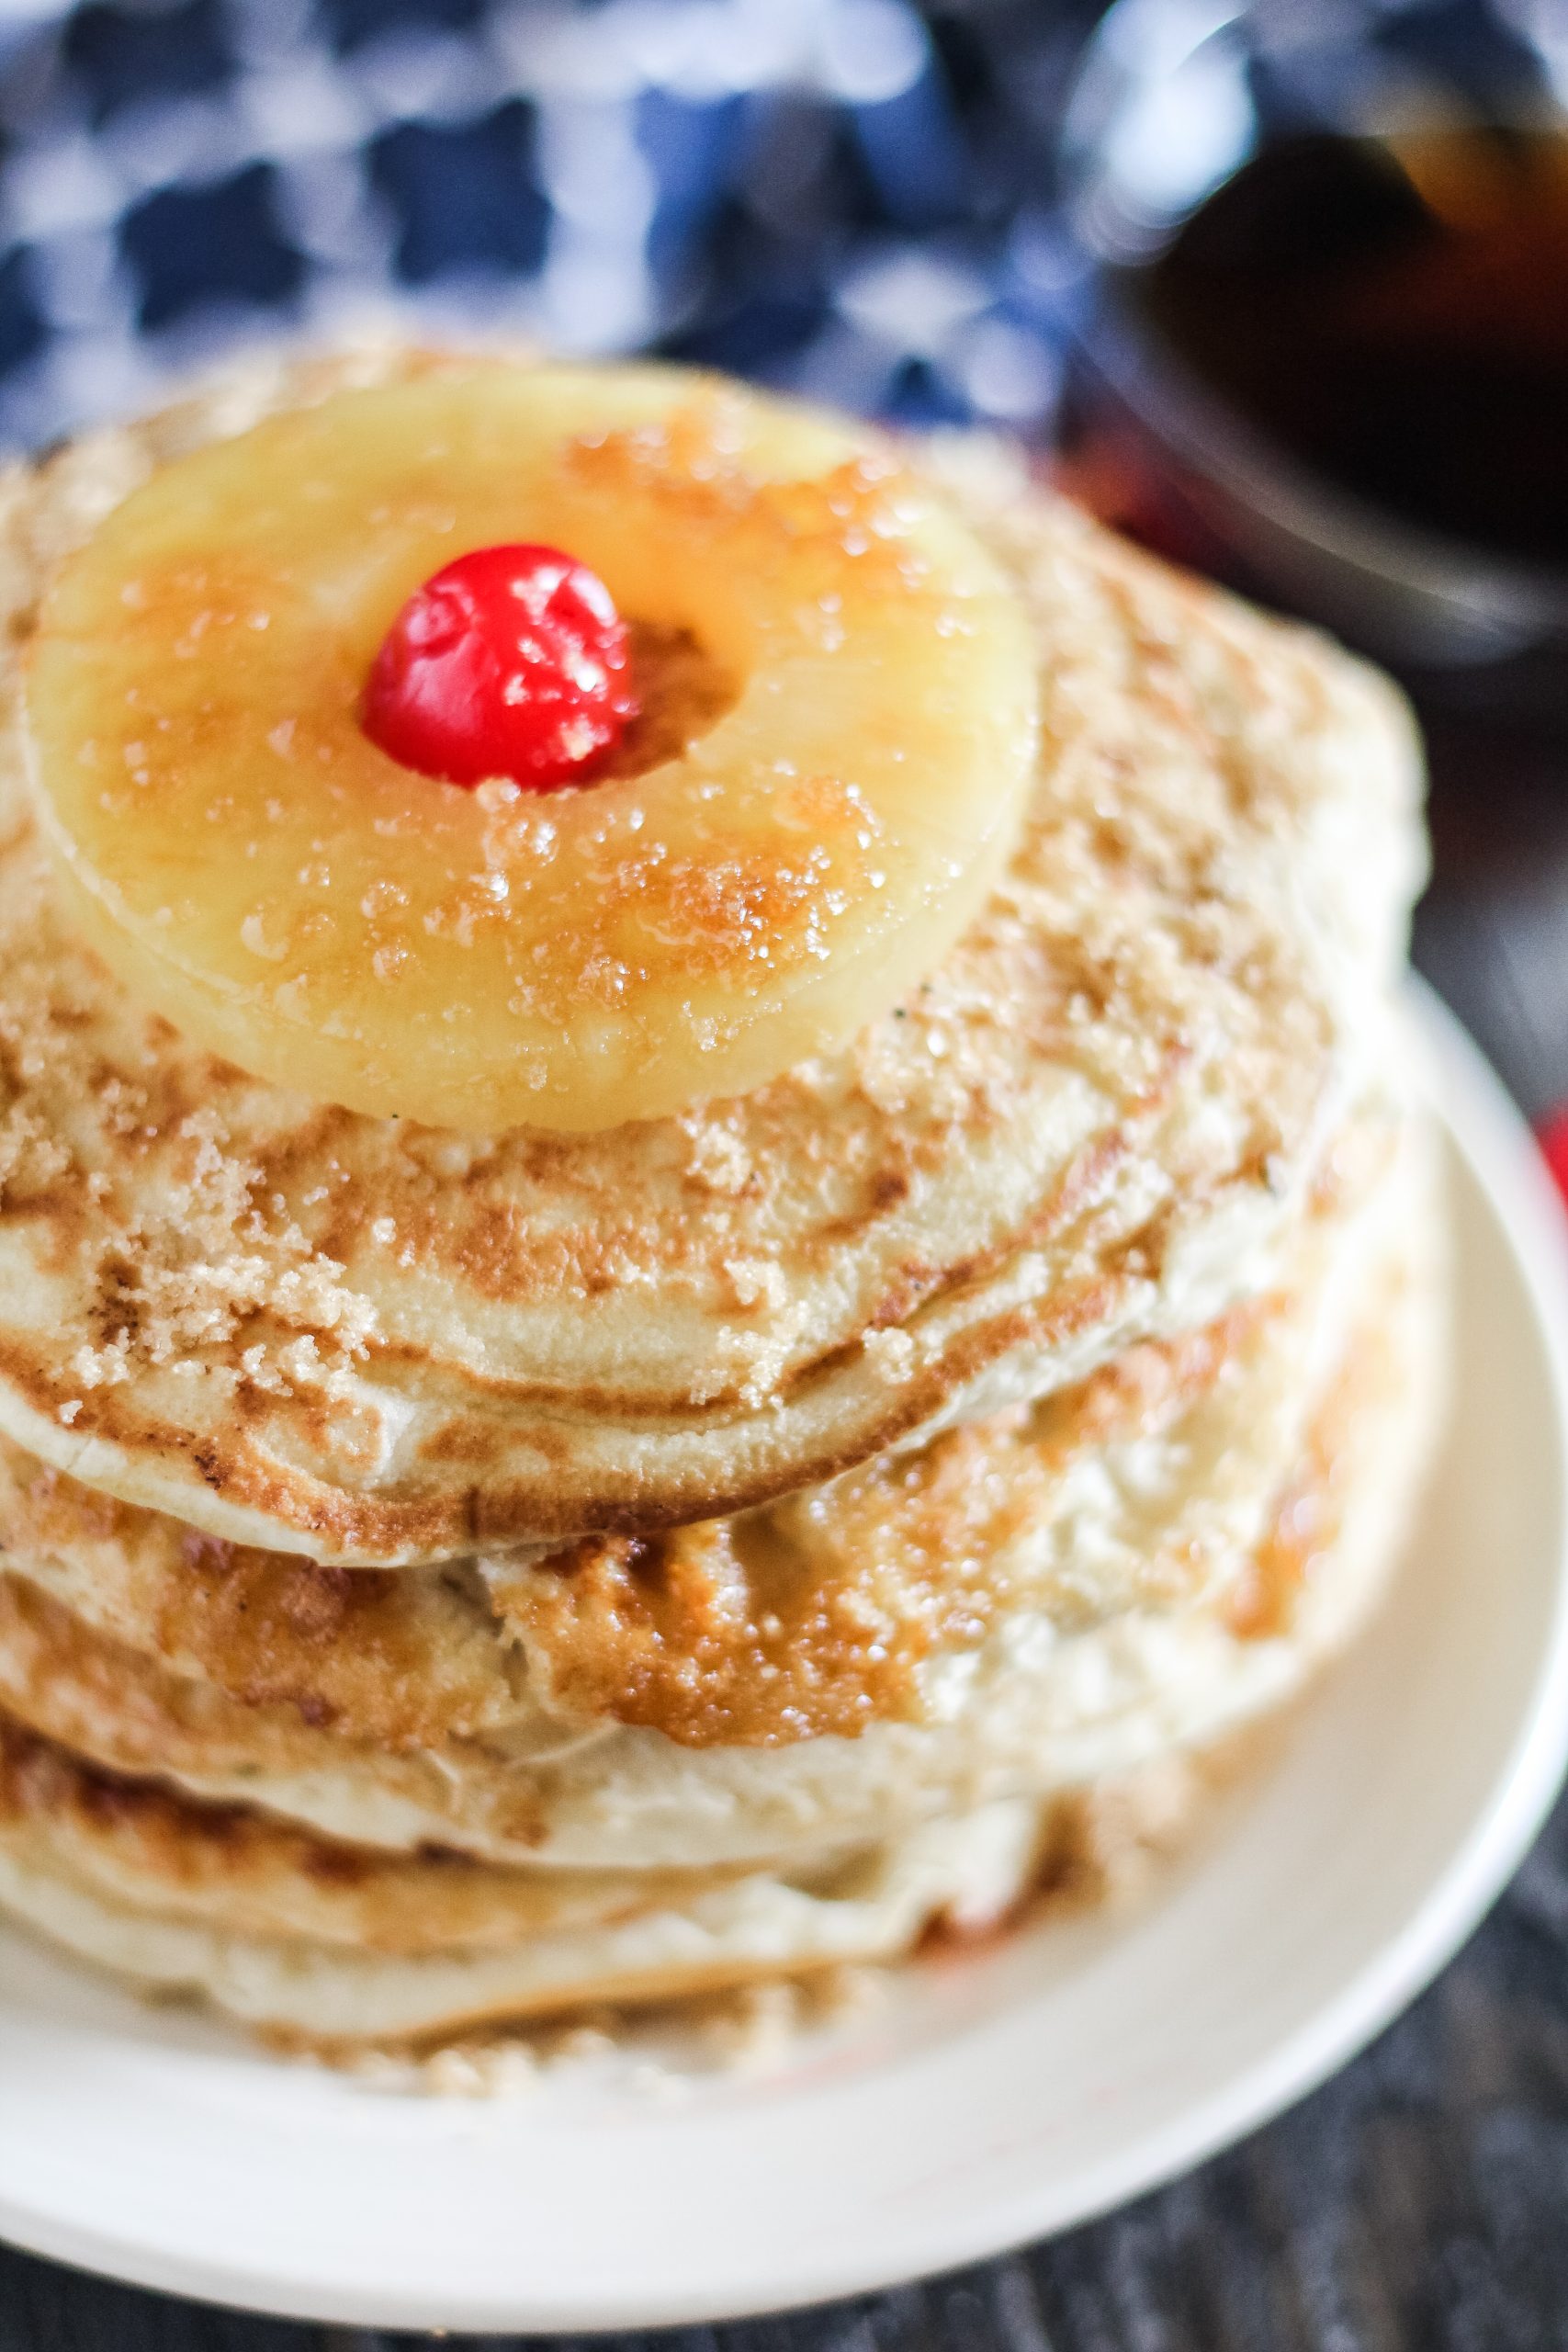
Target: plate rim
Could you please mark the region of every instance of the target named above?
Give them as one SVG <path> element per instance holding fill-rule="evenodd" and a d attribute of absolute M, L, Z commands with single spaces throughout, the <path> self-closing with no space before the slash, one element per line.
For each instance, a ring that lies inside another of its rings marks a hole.
<path fill-rule="evenodd" d="M 1568 1770 L 1568 1220 L 1522 1114 L 1469 1035 L 1424 982 L 1411 984 L 1418 1022 L 1435 1047 L 1438 1105 L 1446 1135 L 1473 1176 L 1516 1262 L 1538 1329 L 1549 1377 L 1551 1419 L 1558 1435 L 1562 1543 L 1547 1642 L 1527 1708 L 1484 1805 L 1401 1927 L 1289 2034 L 1213 2091 L 1064 2183 L 1022 2181 L 1008 2193 L 968 2206 L 955 2199 L 945 2225 L 934 2235 L 927 2220 L 914 2261 L 891 2228 L 862 2258 L 852 2251 L 797 2263 L 792 2278 L 759 2280 L 741 2304 L 729 2290 L 619 2298 L 611 2277 L 600 2275 L 589 2294 L 570 2301 L 511 2299 L 503 2309 L 488 2290 L 466 2299 L 461 2280 L 451 2281 L 438 2311 L 432 2299 L 298 2273 L 287 2281 L 237 2261 L 179 2254 L 0 2196 L 0 2238 L 17 2249 L 142 2289 L 268 2316 L 378 2328 L 442 2328 L 477 2335 L 553 2330 L 584 2334 L 731 2320 L 809 2307 L 957 2269 L 1089 2222 L 1168 2184 L 1274 2120 L 1348 2063 L 1427 1987 L 1480 1924 L 1532 1845 Z"/>

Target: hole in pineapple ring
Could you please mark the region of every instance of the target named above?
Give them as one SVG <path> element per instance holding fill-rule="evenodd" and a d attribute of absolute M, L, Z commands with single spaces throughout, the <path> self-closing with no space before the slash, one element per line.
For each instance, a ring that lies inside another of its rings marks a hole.
<path fill-rule="evenodd" d="M 595 765 L 594 782 L 635 778 L 681 756 L 708 734 L 738 699 L 740 681 L 714 657 L 689 628 L 630 618 L 626 621 L 631 673 L 638 697 L 638 714 L 629 721 L 617 745 Z"/>
<path fill-rule="evenodd" d="M 969 532 L 874 443 L 779 403 L 660 369 L 525 368 L 488 363 L 335 397 L 174 461 L 120 505 L 62 570 L 41 616 L 28 677 L 29 748 L 44 824 L 81 926 L 140 996 L 190 1035 L 256 1074 L 358 1110 L 487 1131 L 516 1124 L 589 1129 L 747 1089 L 847 1038 L 931 967 L 978 905 L 1014 831 L 1035 747 L 1035 657 L 1017 596 Z M 566 546 L 604 580 L 620 613 L 637 617 L 639 659 L 667 670 L 649 732 L 592 792 L 541 796 L 418 779 L 366 741 L 356 717 L 366 671 L 409 593 L 462 548 L 503 539 Z"/>

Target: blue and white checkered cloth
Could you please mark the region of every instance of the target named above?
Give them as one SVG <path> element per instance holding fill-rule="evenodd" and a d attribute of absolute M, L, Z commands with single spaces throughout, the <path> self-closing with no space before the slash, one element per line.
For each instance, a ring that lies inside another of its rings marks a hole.
<path fill-rule="evenodd" d="M 571 352 L 659 348 L 891 416 L 1041 424 L 1050 416 L 1077 266 L 1054 219 L 1050 155 L 1055 107 L 1086 7 L 1066 0 L 979 0 L 923 11 L 899 0 L 99 0 L 62 12 L 39 0 L 0 0 L 0 441 L 35 445 L 155 395 L 169 375 L 280 328 L 324 336 L 411 315 L 419 325 L 520 333 Z"/>

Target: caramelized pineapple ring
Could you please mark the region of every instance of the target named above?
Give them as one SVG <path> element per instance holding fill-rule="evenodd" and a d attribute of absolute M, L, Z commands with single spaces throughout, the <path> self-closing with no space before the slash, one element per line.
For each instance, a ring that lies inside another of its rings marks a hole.
<path fill-rule="evenodd" d="M 980 903 L 1013 834 L 1035 754 L 1036 677 L 1024 616 L 1006 580 L 964 527 L 878 443 L 778 403 L 671 370 L 538 368 L 485 361 L 335 397 L 173 462 L 118 507 L 60 575 L 42 612 L 27 684 L 31 753 L 43 818 L 79 925 L 133 989 L 190 1036 L 257 1075 L 361 1111 L 490 1132 L 514 1125 L 588 1130 L 755 1087 L 803 1057 L 840 1046 L 936 963 Z M 498 781 L 469 790 L 412 773 L 372 746 L 359 728 L 360 695 L 382 635 L 415 585 L 465 549 L 513 539 L 558 545 L 597 571 L 634 628 L 685 633 L 735 688 L 728 707 L 653 768 L 543 797 Z"/>

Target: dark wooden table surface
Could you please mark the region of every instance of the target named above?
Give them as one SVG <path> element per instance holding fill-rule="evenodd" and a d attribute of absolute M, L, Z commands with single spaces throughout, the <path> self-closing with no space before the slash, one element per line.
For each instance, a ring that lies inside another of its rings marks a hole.
<path fill-rule="evenodd" d="M 984 2267 L 871 2299 L 782 2319 L 618 2341 L 735 2352 L 1556 2352 L 1568 2344 L 1568 1799 L 1495 1911 L 1435 1986 L 1360 2058 L 1292 2113 L 1187 2178 L 1101 2222 Z M 1568 1095 L 1568 749 L 1514 742 L 1449 721 L 1433 728 L 1435 882 L 1418 918 L 1417 959 L 1483 1043 L 1533 1117 Z M 0 2352 L 372 2352 L 407 2338 L 244 2318 L 113 2285 L 0 2248 Z"/>

